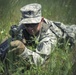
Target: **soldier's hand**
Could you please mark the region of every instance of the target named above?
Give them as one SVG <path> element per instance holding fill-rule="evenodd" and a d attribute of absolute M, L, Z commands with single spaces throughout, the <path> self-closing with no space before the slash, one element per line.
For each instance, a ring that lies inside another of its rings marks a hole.
<path fill-rule="evenodd" d="M 10 44 L 12 48 L 12 49 L 15 53 L 19 55 L 20 54 L 25 50 L 25 46 L 21 41 L 17 40 L 16 41 L 12 41 Z"/>

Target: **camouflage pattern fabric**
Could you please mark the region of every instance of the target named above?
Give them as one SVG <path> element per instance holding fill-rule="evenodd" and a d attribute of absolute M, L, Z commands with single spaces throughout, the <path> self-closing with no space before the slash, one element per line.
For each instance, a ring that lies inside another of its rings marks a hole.
<path fill-rule="evenodd" d="M 33 23 L 39 23 L 40 22 L 42 17 L 41 14 L 41 5 L 37 3 L 34 3 L 30 4 L 23 6 L 20 10 L 22 14 L 22 21 L 21 19 L 20 24 L 25 24 L 30 23 L 28 24 Z"/>
<path fill-rule="evenodd" d="M 39 42 L 35 49 L 36 50 L 31 50 L 26 47 L 24 51 L 20 56 L 24 58 L 22 59 L 29 59 L 28 62 L 29 60 L 30 64 L 36 64 L 34 65 L 42 64 L 40 65 L 44 64 L 44 63 L 54 49 L 58 41 L 58 37 L 59 38 L 67 39 L 65 38 L 69 37 L 72 44 L 74 42 L 75 44 L 76 32 L 76 27 L 75 25 L 67 26 L 69 25 L 64 25 L 64 24 L 59 22 L 55 22 L 48 20 L 44 18 L 44 22 L 42 26 L 43 26 L 41 29 L 41 31 L 37 37 L 38 42 Z M 19 23 L 19 25 L 24 24 L 38 23 L 40 22 L 42 18 L 41 13 L 41 5 L 37 3 L 31 3 L 33 4 L 29 4 L 21 8 L 20 10 L 22 14 L 22 19 Z"/>
<path fill-rule="evenodd" d="M 57 39 L 60 38 L 64 38 L 64 39 L 68 36 L 66 35 L 70 35 L 70 38 L 71 36 L 74 40 L 75 38 L 75 33 L 76 35 L 75 29 L 76 31 L 76 26 L 75 25 L 67 26 L 63 24 L 64 23 L 50 21 L 46 19 L 44 19 L 45 24 L 44 27 L 45 25 L 49 27 L 45 30 L 46 29 L 42 30 L 37 39 L 38 39 L 39 43 L 36 48 L 35 51 L 33 51 L 27 48 L 25 48 L 25 51 L 19 56 L 21 56 L 25 59 L 28 58 L 30 63 L 31 64 L 35 64 L 36 65 L 40 64 L 44 64 L 44 63 L 54 49 L 58 41 Z M 64 30 L 65 31 L 62 30 L 63 28 Z M 33 59 L 30 59 L 31 58 Z"/>

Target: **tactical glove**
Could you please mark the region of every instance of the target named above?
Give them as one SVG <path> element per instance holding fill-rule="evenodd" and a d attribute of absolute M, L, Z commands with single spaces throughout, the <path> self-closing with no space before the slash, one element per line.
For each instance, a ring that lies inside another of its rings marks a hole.
<path fill-rule="evenodd" d="M 25 46 L 21 41 L 17 40 L 16 41 L 12 41 L 10 44 L 12 48 L 13 51 L 18 55 L 22 53 L 25 49 Z"/>

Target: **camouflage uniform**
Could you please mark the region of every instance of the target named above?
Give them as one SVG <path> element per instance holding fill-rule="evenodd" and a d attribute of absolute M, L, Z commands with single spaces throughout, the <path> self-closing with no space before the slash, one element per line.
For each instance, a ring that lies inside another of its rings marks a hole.
<path fill-rule="evenodd" d="M 36 50 L 32 50 L 26 47 L 28 46 L 26 45 L 24 52 L 19 56 L 23 57 L 23 59 L 29 59 L 27 60 L 31 63 L 29 64 L 35 64 L 35 65 L 39 64 L 43 64 L 47 59 L 51 53 L 54 49 L 58 41 L 58 38 L 63 38 L 63 39 L 67 38 L 67 35 L 69 39 L 70 37 L 72 40 L 73 41 L 69 40 L 72 42 L 74 42 L 73 40 L 75 40 L 75 36 L 76 32 L 75 33 L 76 27 L 75 25 L 69 26 L 64 25 L 64 24 L 59 22 L 55 22 L 48 20 L 44 18 L 44 23 L 43 21 L 42 27 L 39 33 L 35 36 L 37 41 L 38 41 L 38 44 L 35 43 L 35 40 L 33 40 L 33 42 L 31 38 L 28 38 L 30 37 L 32 37 L 28 34 L 26 30 L 23 30 L 23 34 L 25 37 L 26 39 L 26 44 L 31 45 L 32 43 L 35 44 L 36 44 L 35 49 Z M 38 5 L 36 2 L 35 4 L 31 4 L 27 5 L 22 8 L 21 7 L 22 17 L 23 17 L 21 21 L 20 20 L 20 24 L 33 23 L 38 23 L 38 20 L 40 23 L 41 17 L 41 13 L 40 9 L 41 11 L 41 7 L 40 4 L 38 8 L 36 5 Z M 36 6 L 35 8 L 32 8 L 32 5 Z M 35 19 L 33 18 L 31 17 L 35 17 Z M 31 42 L 29 42 L 30 40 L 31 40 Z M 25 36 L 28 36 L 28 37 L 27 37 Z M 38 9 L 40 10 L 37 10 Z M 28 12 L 29 11 L 31 12 Z"/>

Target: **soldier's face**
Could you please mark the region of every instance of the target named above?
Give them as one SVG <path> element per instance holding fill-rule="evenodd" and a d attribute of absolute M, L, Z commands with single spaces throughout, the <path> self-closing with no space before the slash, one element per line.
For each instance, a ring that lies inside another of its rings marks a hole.
<path fill-rule="evenodd" d="M 41 26 L 41 21 L 40 23 L 32 24 L 25 24 L 25 27 L 28 33 L 32 35 L 34 35 L 40 30 Z"/>

